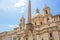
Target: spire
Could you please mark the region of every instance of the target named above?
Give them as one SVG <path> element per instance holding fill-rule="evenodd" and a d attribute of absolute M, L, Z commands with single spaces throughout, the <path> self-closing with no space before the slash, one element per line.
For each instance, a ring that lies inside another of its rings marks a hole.
<path fill-rule="evenodd" d="M 31 1 L 29 0 L 28 7 L 28 23 L 31 23 Z"/>

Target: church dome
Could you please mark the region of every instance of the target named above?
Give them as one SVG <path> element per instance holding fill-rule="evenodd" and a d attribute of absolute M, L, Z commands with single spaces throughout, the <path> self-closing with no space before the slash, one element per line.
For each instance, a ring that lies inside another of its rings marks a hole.
<path fill-rule="evenodd" d="M 40 16 L 40 13 L 37 13 L 33 16 L 36 17 Z"/>
<path fill-rule="evenodd" d="M 41 16 L 40 11 L 39 13 L 39 9 L 37 9 L 35 14 L 34 17 L 38 17 Z"/>

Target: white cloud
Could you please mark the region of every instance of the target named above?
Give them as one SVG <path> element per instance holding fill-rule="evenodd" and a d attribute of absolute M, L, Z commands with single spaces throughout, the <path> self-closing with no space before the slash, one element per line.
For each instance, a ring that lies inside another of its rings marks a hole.
<path fill-rule="evenodd" d="M 24 7 L 26 4 L 26 0 L 20 0 L 13 5 L 16 7 Z"/>
<path fill-rule="evenodd" d="M 26 5 L 27 4 L 23 1 L 20 1 L 14 4 L 16 5 L 13 6 L 17 7 L 21 7 Z"/>
<path fill-rule="evenodd" d="M 18 27 L 18 25 L 6 25 L 9 27 L 14 28 Z"/>
<path fill-rule="evenodd" d="M 14 24 L 10 25 L 9 24 L 7 25 L 0 25 L 0 32 L 10 31 L 14 29 L 15 28 L 20 27 L 17 25 L 12 25 Z"/>
<path fill-rule="evenodd" d="M 24 11 L 25 7 L 22 7 L 20 13 L 24 13 Z"/>
<path fill-rule="evenodd" d="M 25 6 L 26 4 L 26 0 L 19 0 L 19 1 L 15 3 L 14 7 L 16 8 L 20 8 L 20 13 L 24 13 Z"/>
<path fill-rule="evenodd" d="M 1 9 L 6 12 L 7 12 L 11 11 L 9 12 L 14 11 L 16 12 L 17 10 L 17 13 L 20 8 L 20 12 L 23 13 L 24 11 L 23 7 L 24 8 L 25 8 L 26 2 L 28 0 L 9 0 L 11 1 L 5 0 L 7 1 L 3 0 L 0 4 L 0 9 Z M 19 9 L 18 10 L 18 8 L 19 8 Z M 22 11 L 22 9 L 23 9 L 23 10 Z"/>

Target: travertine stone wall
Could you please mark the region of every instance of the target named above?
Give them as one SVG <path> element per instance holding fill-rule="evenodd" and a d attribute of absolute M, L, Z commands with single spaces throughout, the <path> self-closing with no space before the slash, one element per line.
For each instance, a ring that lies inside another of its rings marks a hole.
<path fill-rule="evenodd" d="M 43 40 L 50 40 L 49 35 L 49 33 L 44 33 L 43 36 Z"/>
<path fill-rule="evenodd" d="M 6 36 L 2 37 L 2 39 L 0 40 L 12 40 L 12 36 Z"/>
<path fill-rule="evenodd" d="M 57 31 L 53 31 L 53 36 L 54 40 L 60 40 L 59 37 L 59 32 Z"/>

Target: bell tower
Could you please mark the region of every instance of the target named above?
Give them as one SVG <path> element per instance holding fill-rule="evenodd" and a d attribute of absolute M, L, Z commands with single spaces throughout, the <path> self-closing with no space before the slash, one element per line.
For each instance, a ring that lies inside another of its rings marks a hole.
<path fill-rule="evenodd" d="M 47 14 L 51 15 L 50 8 L 47 6 L 45 6 L 44 10 L 43 8 L 44 14 L 44 15 L 48 15 Z"/>
<path fill-rule="evenodd" d="M 25 18 L 22 16 L 20 20 L 20 25 L 19 23 L 20 29 L 20 30 L 24 30 L 25 22 Z"/>
<path fill-rule="evenodd" d="M 44 20 L 45 24 L 49 22 L 52 22 L 52 15 L 49 7 L 47 6 L 45 6 L 43 10 L 44 12 Z"/>

